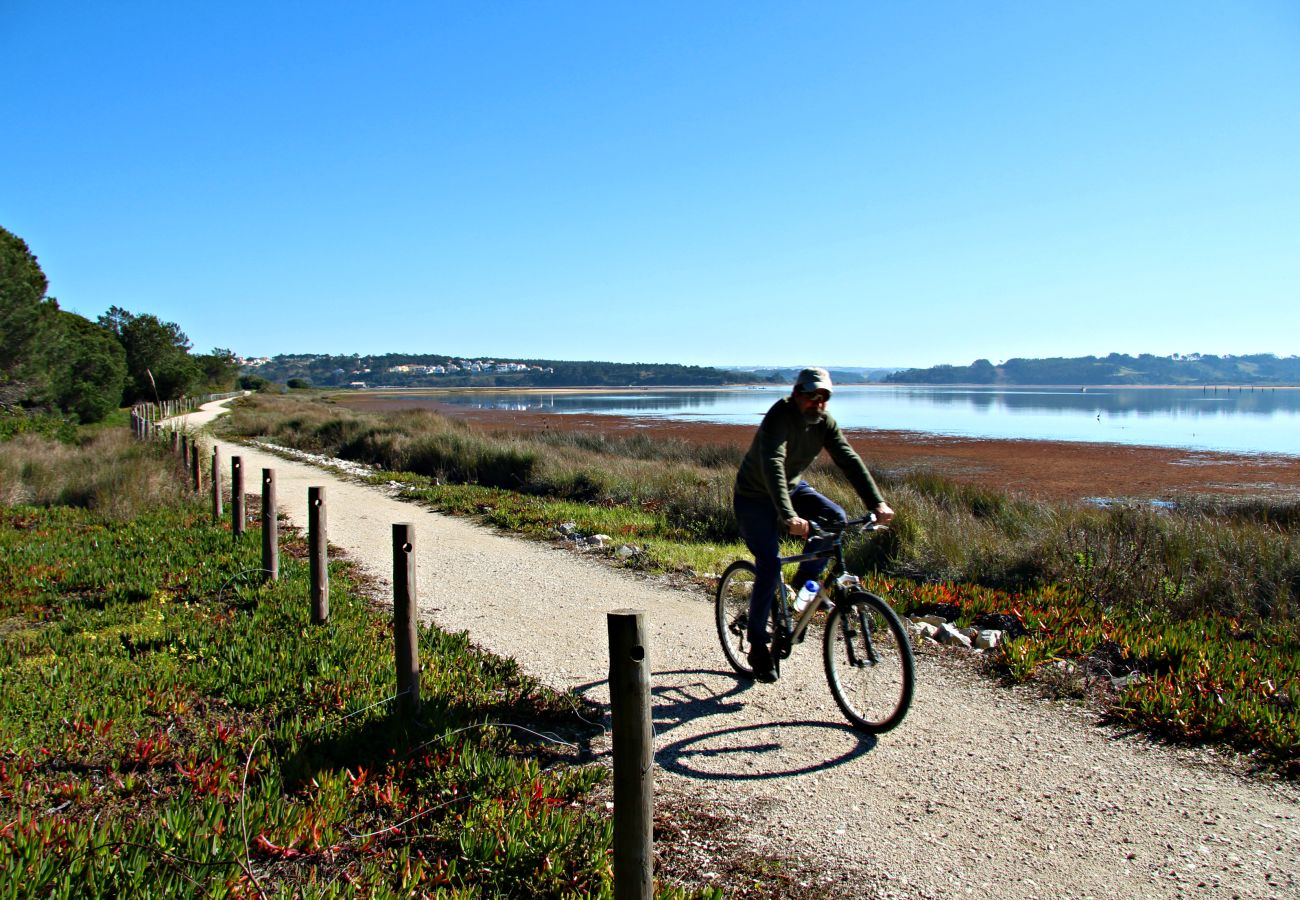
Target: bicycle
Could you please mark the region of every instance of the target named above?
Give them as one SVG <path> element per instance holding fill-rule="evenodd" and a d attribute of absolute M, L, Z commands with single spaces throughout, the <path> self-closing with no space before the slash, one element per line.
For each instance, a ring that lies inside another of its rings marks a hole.
<path fill-rule="evenodd" d="M 915 672 L 914 656 L 906 627 L 884 598 L 862 589 L 861 579 L 845 570 L 842 541 L 848 529 L 881 530 L 870 514 L 833 529 L 813 523 L 810 537 L 835 537 L 831 546 L 821 551 L 780 558 L 781 567 L 817 559 L 831 560 L 822 574 L 822 588 L 802 612 L 796 612 L 784 576 L 779 581 L 778 595 L 773 601 L 769 636 L 773 663 L 776 668 L 806 638 L 809 627 L 821 607 L 829 606 L 823 629 L 823 662 L 830 691 L 841 711 L 855 727 L 872 734 L 887 732 L 900 724 L 910 706 L 914 690 Z M 756 570 L 751 560 L 737 560 L 723 572 L 715 597 L 715 617 L 719 638 L 728 661 L 740 675 L 753 678 L 753 670 L 747 663 L 749 601 Z"/>

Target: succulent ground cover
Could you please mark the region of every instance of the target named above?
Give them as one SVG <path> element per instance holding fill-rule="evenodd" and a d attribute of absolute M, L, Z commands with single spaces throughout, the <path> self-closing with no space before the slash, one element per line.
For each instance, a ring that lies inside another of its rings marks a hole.
<path fill-rule="evenodd" d="M 1026 632 L 1002 643 L 989 657 L 990 665 L 1014 682 L 1045 681 L 1065 695 L 1089 696 L 1103 703 L 1107 719 L 1140 727 L 1152 734 L 1184 742 L 1213 742 L 1231 746 L 1264 765 L 1294 779 L 1300 774 L 1300 643 L 1293 628 L 1269 627 L 1211 613 L 1181 617 L 1155 610 L 1143 612 L 1100 605 L 1075 590 L 1050 587 L 1015 593 L 969 585 L 925 584 L 877 576 L 869 580 L 870 588 L 891 597 L 904 612 L 942 609 L 962 625 L 976 624 L 982 615 L 1011 613 Z"/>
<path fill-rule="evenodd" d="M 548 692 L 506 661 L 475 651 L 463 635 L 420 630 L 424 706 L 417 720 L 401 716 L 395 704 L 391 624 L 363 597 L 346 565 L 333 561 L 330 622 L 311 626 L 303 544 L 287 538 L 279 582 L 262 584 L 257 533 L 234 541 L 228 528 L 212 524 L 203 503 L 187 501 L 140 509 L 132 516 L 57 506 L 0 506 L 0 821 L 0 897 L 163 896 L 598 896 L 608 893 L 610 827 L 603 805 L 591 798 L 605 776 L 601 766 L 574 764 L 573 701 Z"/>
<path fill-rule="evenodd" d="M 1177 504 L 1117 503 L 1106 505 L 1025 499 L 931 472 L 881 473 L 882 485 L 900 515 L 886 536 L 845 544 L 851 568 L 868 572 L 905 613 L 940 603 L 963 625 L 988 612 L 1013 616 L 1025 632 L 990 656 L 999 673 L 1013 680 L 1044 680 L 1102 701 L 1107 716 L 1169 739 L 1226 744 L 1290 778 L 1300 775 L 1300 507 L 1290 499 L 1190 497 Z M 378 480 L 406 482 L 408 496 L 449 512 L 476 515 L 501 528 L 548 537 L 565 522 L 586 534 L 603 533 L 636 552 L 617 555 L 622 565 L 693 575 L 704 580 L 743 553 L 730 512 L 730 490 L 740 448 L 675 439 L 561 430 L 483 431 L 426 411 L 360 414 L 321 400 L 278 401 L 264 398 L 235 411 L 232 432 L 376 465 Z M 820 488 L 852 509 L 856 501 L 832 470 L 815 473 Z"/>

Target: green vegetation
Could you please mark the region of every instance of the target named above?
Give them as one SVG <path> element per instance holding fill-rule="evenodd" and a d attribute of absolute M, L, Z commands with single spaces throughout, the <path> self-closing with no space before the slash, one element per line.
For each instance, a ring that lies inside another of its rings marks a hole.
<path fill-rule="evenodd" d="M 178 326 L 147 314 L 138 315 L 114 306 L 96 322 L 60 309 L 56 300 L 46 296 L 47 281 L 35 256 L 21 238 L 0 227 L 0 413 L 13 419 L 15 410 L 66 416 L 75 423 L 96 423 L 121 405 L 143 400 L 172 400 L 198 392 L 229 390 L 239 366 L 230 350 L 218 349 L 207 355 L 190 355 L 190 343 Z M 11 425 L 0 425 L 0 435 L 26 429 Z"/>
<path fill-rule="evenodd" d="M 889 533 L 847 543 L 850 566 L 872 572 L 905 612 L 939 606 L 966 625 L 985 612 L 1011 615 L 1027 635 L 1006 645 L 992 658 L 1004 675 L 1019 680 L 1071 672 L 1069 690 L 1081 692 L 1137 672 L 1104 698 L 1111 716 L 1178 740 L 1212 740 L 1235 746 L 1293 777 L 1300 769 L 1300 504 L 1188 500 L 1173 510 L 1125 503 L 1104 507 L 1034 503 L 924 474 L 875 473 L 899 514 Z M 263 436 L 287 446 L 373 464 L 410 484 L 407 495 L 452 512 L 482 515 L 500 527 L 546 536 L 569 520 L 585 533 L 603 532 L 638 549 L 624 564 L 670 571 L 713 574 L 742 554 L 730 508 L 731 485 L 742 448 L 575 433 L 485 433 L 428 412 L 355 413 L 323 399 L 257 398 L 240 403 L 227 426 L 236 434 Z M 849 488 L 829 465 L 812 475 L 828 495 L 852 509 L 857 505 Z"/>
<path fill-rule="evenodd" d="M 590 794 L 605 773 L 601 766 L 574 767 L 566 748 L 509 724 L 549 733 L 574 727 L 574 700 L 547 691 L 508 662 L 474 651 L 464 635 L 420 630 L 423 712 L 415 722 L 395 714 L 391 627 L 357 592 L 349 568 L 332 561 L 331 622 L 310 626 L 304 547 L 291 545 L 283 556 L 280 582 L 261 584 L 257 535 L 235 541 L 184 488 L 184 474 L 162 451 L 104 432 L 81 447 L 52 444 L 30 436 L 0 446 L 0 559 L 0 818 L 0 897 L 163 896 L 411 896 L 417 889 L 445 896 L 608 896 L 610 825 Z M 123 495 L 113 498 L 92 486 L 112 486 Z"/>
<path fill-rule="evenodd" d="M 277 355 L 247 373 L 282 384 L 296 378 L 317 387 L 338 387 L 361 381 L 370 386 L 432 387 L 703 386 L 765 381 L 770 376 L 726 371 L 715 368 L 664 363 L 624 363 L 527 359 L 466 360 L 441 354 L 391 354 L 338 356 L 311 354 Z M 500 367 L 509 361 L 521 368 L 507 372 Z M 421 370 L 425 367 L 442 367 L 446 370 L 435 374 Z M 412 370 L 392 371 L 398 367 L 418 367 Z M 477 371 L 466 364 L 479 363 Z"/>
<path fill-rule="evenodd" d="M 1272 354 L 1225 356 L 1194 354 L 1159 357 L 1149 354 L 1134 356 L 1112 353 L 1104 357 L 1030 359 L 1014 358 L 996 366 L 983 358 L 967 366 L 943 365 L 921 369 L 908 369 L 887 375 L 882 380 L 892 383 L 927 384 L 1049 385 L 1091 385 L 1108 384 L 1133 385 L 1300 385 L 1300 357 L 1280 358 Z"/>

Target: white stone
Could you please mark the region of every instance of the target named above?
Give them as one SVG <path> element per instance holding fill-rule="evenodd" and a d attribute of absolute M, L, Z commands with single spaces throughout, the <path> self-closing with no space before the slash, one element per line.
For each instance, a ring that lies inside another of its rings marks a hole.
<path fill-rule="evenodd" d="M 949 623 L 944 623 L 938 627 L 936 638 L 939 642 L 948 645 L 957 645 L 968 648 L 971 646 L 971 640 L 959 629 Z"/>

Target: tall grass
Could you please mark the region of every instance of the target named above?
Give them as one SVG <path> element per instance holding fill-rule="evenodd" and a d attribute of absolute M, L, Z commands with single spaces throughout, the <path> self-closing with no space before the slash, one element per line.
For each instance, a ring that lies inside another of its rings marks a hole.
<path fill-rule="evenodd" d="M 80 440 L 68 443 L 29 433 L 0 444 L 0 505 L 69 506 L 91 510 L 112 519 L 127 520 L 143 512 L 178 503 L 188 492 L 179 465 L 156 445 L 137 443 L 125 429 L 95 429 L 86 431 Z"/>
<path fill-rule="evenodd" d="M 1014 591 L 1049 584 L 1068 586 L 1103 606 L 1125 606 L 1139 611 L 1156 608 L 1179 616 L 1198 611 L 1294 624 L 1300 604 L 1300 542 L 1294 526 L 1300 519 L 1300 504 L 1254 501 L 1239 503 L 1196 501 L 1169 510 L 1141 504 L 1105 507 L 1028 501 L 921 471 L 896 476 L 876 473 L 898 515 L 891 531 L 882 537 L 848 544 L 852 564 L 930 583 L 965 582 Z M 734 473 L 744 448 L 657 440 L 650 434 L 619 439 L 591 432 L 485 433 L 429 412 L 356 413 L 323 401 L 254 398 L 240 403 L 230 425 L 239 435 L 262 435 L 300 449 L 329 453 L 455 483 L 490 486 L 569 501 L 630 507 L 658 514 L 685 538 L 732 543 L 738 538 L 731 502 Z M 861 506 L 834 466 L 822 461 L 809 474 L 822 491 L 851 510 Z"/>

